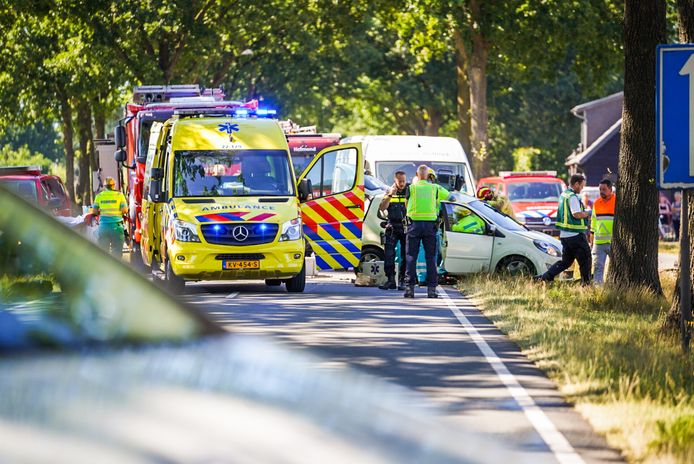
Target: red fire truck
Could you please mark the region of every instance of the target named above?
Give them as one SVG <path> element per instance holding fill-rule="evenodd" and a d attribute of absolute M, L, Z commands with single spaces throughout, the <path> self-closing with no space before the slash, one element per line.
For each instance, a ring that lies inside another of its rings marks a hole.
<path fill-rule="evenodd" d="M 338 133 L 317 133 L 316 126 L 301 126 L 289 120 L 279 122 L 286 135 L 293 165 L 297 178 L 302 173 L 317 153 L 324 149 L 334 145 L 338 145 L 342 135 Z"/>
<path fill-rule="evenodd" d="M 125 116 L 119 123 L 115 130 L 115 142 L 116 146 L 115 159 L 127 169 L 126 179 L 119 179 L 119 185 L 122 185 L 129 200 L 130 218 L 130 234 L 132 245 L 133 256 L 140 256 L 139 249 L 141 221 L 141 211 L 144 177 L 151 127 L 156 122 L 164 122 L 173 116 L 175 112 L 194 111 L 198 113 L 242 115 L 241 113 L 251 111 L 264 112 L 266 116 L 274 114 L 274 110 L 259 110 L 257 101 L 244 102 L 236 101 L 225 101 L 222 89 L 203 89 L 196 85 L 171 85 L 167 86 L 148 85 L 135 87 L 132 101 L 126 105 Z"/>

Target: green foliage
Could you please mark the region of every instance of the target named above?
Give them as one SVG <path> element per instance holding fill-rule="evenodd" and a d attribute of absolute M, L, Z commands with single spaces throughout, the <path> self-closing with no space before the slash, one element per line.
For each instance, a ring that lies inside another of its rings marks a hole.
<path fill-rule="evenodd" d="M 40 166 L 43 172 L 48 172 L 54 169 L 55 163 L 41 154 L 35 152 L 31 152 L 27 146 L 23 146 L 17 149 L 13 149 L 10 145 L 5 145 L 0 150 L 0 166 Z"/>
<path fill-rule="evenodd" d="M 59 135 L 54 125 L 48 123 L 38 122 L 33 125 L 13 125 L 6 128 L 4 132 L 0 134 L 0 146 L 8 145 L 16 150 L 25 145 L 32 152 L 37 152 L 42 154 L 54 161 L 61 161 L 64 157 L 63 150 L 59 140 Z"/>
<path fill-rule="evenodd" d="M 513 171 L 533 171 L 535 164 L 535 160 L 541 152 L 539 149 L 532 147 L 519 147 L 514 149 L 512 153 L 514 164 Z"/>

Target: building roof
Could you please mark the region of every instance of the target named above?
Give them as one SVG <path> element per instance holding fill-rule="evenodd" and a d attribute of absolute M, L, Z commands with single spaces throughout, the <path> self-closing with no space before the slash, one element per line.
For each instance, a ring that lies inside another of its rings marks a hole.
<path fill-rule="evenodd" d="M 618 99 L 623 99 L 623 91 L 619 92 L 611 95 L 595 100 L 578 105 L 571 109 L 571 113 L 578 116 L 578 114 L 590 109 L 594 108 Z"/>
<path fill-rule="evenodd" d="M 574 165 L 581 165 L 588 161 L 594 154 L 598 152 L 605 143 L 621 131 L 622 120 L 621 118 L 607 130 L 587 148 L 581 152 L 573 153 L 566 159 L 565 165 L 569 166 Z"/>

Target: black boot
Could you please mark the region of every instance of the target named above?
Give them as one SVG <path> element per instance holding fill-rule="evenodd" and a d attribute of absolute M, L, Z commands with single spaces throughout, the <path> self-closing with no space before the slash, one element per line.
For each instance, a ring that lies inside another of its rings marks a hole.
<path fill-rule="evenodd" d="M 437 292 L 435 287 L 428 287 L 427 292 L 427 297 L 430 298 L 438 298 L 439 296 Z"/>
<path fill-rule="evenodd" d="M 397 290 L 402 291 L 405 289 L 404 281 L 399 281 L 397 286 Z"/>
<path fill-rule="evenodd" d="M 405 288 L 404 297 L 405 298 L 414 298 L 414 288 L 410 286 L 409 286 Z"/>
<path fill-rule="evenodd" d="M 390 280 L 390 279 L 378 287 L 379 289 L 384 290 L 392 290 L 397 288 L 397 286 L 394 280 Z"/>

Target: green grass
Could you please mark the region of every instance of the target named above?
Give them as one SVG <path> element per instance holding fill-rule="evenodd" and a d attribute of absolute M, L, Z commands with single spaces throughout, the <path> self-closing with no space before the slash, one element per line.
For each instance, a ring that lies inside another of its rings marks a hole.
<path fill-rule="evenodd" d="M 679 242 L 667 242 L 662 240 L 658 242 L 658 249 L 659 253 L 663 253 L 678 254 L 680 249 Z"/>
<path fill-rule="evenodd" d="M 631 461 L 688 462 L 694 452 L 694 440 L 681 442 L 681 437 L 694 434 L 694 421 L 686 418 L 694 414 L 694 356 L 682 354 L 678 338 L 662 332 L 661 323 L 670 302 L 666 298 L 654 295 L 643 289 L 620 290 L 603 287 L 584 288 L 570 283 L 543 284 L 524 279 L 479 275 L 461 280 L 460 286 L 498 327 L 518 343 L 528 356 L 556 382 L 563 393 L 591 423 L 596 430 L 606 435 L 611 444 L 621 449 Z M 674 283 L 673 276 L 663 274 L 663 285 L 667 295 L 671 294 Z"/>

